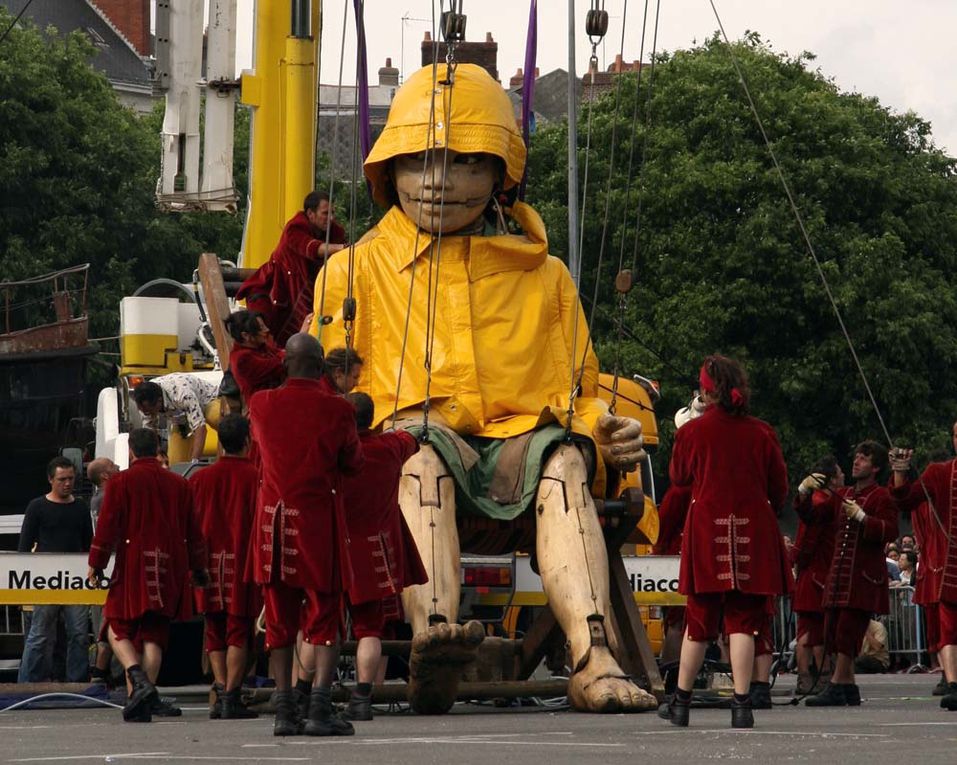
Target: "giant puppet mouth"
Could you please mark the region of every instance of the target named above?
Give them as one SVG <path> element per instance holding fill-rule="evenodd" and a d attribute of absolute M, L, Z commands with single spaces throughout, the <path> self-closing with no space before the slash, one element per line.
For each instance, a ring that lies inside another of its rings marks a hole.
<path fill-rule="evenodd" d="M 463 200 L 457 200 L 415 197 L 410 195 L 404 195 L 407 202 L 420 205 L 427 208 L 431 208 L 433 211 L 483 207 L 488 203 L 488 197 L 470 198 Z"/>

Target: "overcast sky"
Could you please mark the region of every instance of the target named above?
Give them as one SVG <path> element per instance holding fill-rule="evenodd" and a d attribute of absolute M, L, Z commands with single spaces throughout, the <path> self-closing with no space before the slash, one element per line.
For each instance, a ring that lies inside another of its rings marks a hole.
<path fill-rule="evenodd" d="M 747 29 L 759 32 L 776 50 L 796 54 L 807 49 L 817 55 L 815 64 L 843 90 L 877 96 L 884 105 L 899 111 L 913 110 L 932 123 L 936 144 L 957 154 L 957 56 L 953 39 L 957 26 L 957 2 L 951 0 L 734 0 L 714 0 L 730 38 L 739 39 Z M 365 0 L 370 83 L 387 56 L 407 75 L 420 65 L 419 45 L 430 26 L 433 3 L 428 0 Z M 529 0 L 464 0 L 468 41 L 484 40 L 488 31 L 499 44 L 498 61 L 500 76 L 504 83 L 523 63 Z M 708 37 L 718 28 L 709 0 L 661 0 L 658 49 L 686 48 Z M 543 74 L 556 68 L 567 68 L 567 0 L 539 0 L 538 66 Z M 324 24 L 321 55 L 321 82 L 335 85 L 338 75 L 344 1 L 323 3 Z M 603 65 L 613 60 L 620 47 L 625 0 L 605 0 L 610 20 L 604 47 L 598 50 Z M 644 0 L 627 1 L 624 54 L 627 61 L 638 58 Z M 251 0 L 239 0 L 238 67 L 251 67 Z M 586 70 L 590 48 L 583 26 L 590 0 L 577 0 L 577 73 Z M 350 10 L 344 82 L 354 82 L 355 31 L 349 1 Z M 658 0 L 649 0 L 649 19 Z M 646 51 L 650 48 L 650 24 Z"/>

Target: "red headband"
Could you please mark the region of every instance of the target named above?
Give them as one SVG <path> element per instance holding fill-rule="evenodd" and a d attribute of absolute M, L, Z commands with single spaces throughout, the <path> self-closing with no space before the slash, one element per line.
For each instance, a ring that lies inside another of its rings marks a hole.
<path fill-rule="evenodd" d="M 716 385 L 707 370 L 707 364 L 703 364 L 699 374 L 699 385 L 702 392 L 713 394 L 716 392 Z M 732 404 L 736 407 L 742 407 L 745 403 L 745 399 L 739 388 L 735 387 L 731 389 L 731 398 Z"/>

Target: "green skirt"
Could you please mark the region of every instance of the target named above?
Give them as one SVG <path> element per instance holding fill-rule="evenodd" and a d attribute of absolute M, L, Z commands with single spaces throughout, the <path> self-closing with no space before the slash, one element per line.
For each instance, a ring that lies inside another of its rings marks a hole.
<path fill-rule="evenodd" d="M 506 439 L 497 439 L 474 436 L 462 436 L 445 427 L 429 424 L 428 441 L 440 455 L 452 474 L 455 484 L 457 513 L 473 515 L 502 520 L 513 520 L 530 507 L 534 500 L 545 462 L 551 454 L 566 438 L 565 428 L 556 424 L 550 424 L 524 434 Z M 591 440 L 573 433 L 570 440 L 586 454 L 586 463 L 594 465 L 594 450 Z M 422 425 L 413 425 L 407 429 L 418 438 L 422 435 Z"/>

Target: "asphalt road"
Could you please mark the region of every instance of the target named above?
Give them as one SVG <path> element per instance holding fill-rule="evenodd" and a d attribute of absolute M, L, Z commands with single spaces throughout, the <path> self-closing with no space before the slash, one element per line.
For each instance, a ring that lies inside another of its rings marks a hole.
<path fill-rule="evenodd" d="M 785 706 L 756 714 L 756 728 L 747 732 L 729 729 L 730 711 L 693 709 L 690 729 L 676 729 L 652 713 L 637 715 L 586 715 L 538 707 L 497 709 L 490 706 L 460 705 L 444 717 L 421 717 L 406 713 L 380 713 L 373 722 L 357 724 L 357 736 L 341 739 L 273 738 L 270 717 L 249 721 L 210 721 L 198 703 L 187 703 L 184 718 L 148 724 L 124 724 L 117 709 L 11 711 L 0 714 L 0 762 L 111 762 L 284 763 L 311 762 L 412 765 L 472 763 L 570 765 L 618 763 L 711 763 L 716 760 L 744 760 L 762 763 L 805 762 L 873 765 L 897 760 L 920 765 L 957 762 L 957 713 L 944 712 L 929 692 L 939 675 L 889 675 L 860 678 L 865 703 L 859 708 L 825 709 Z M 775 700 L 793 684 L 793 677 L 783 677 Z"/>

